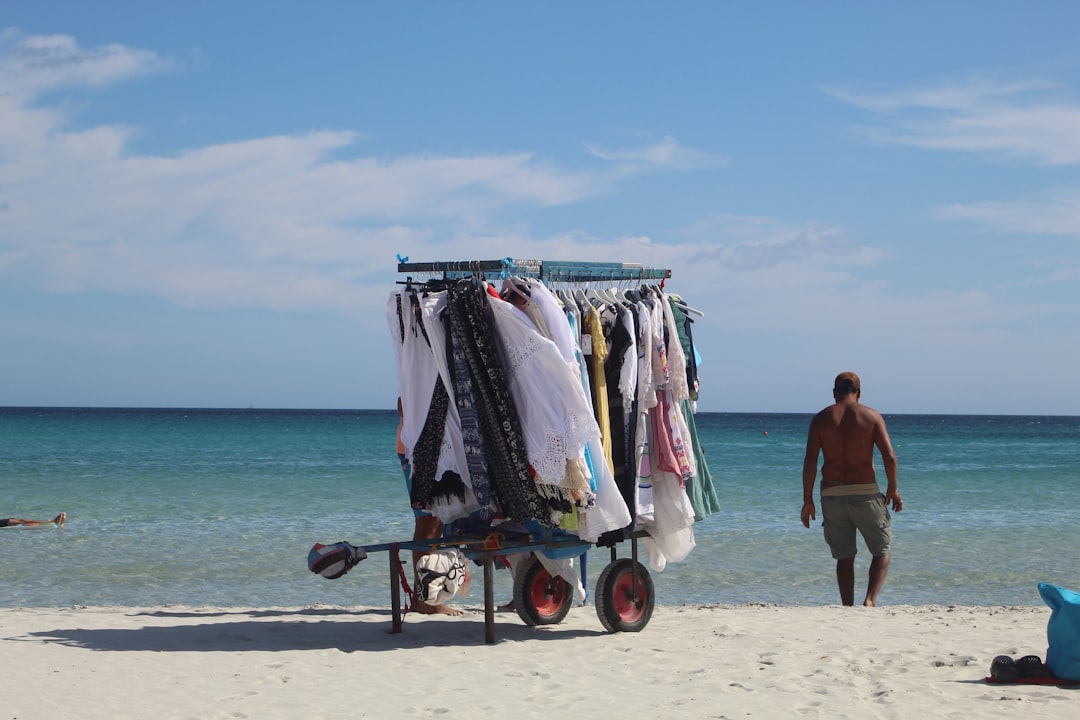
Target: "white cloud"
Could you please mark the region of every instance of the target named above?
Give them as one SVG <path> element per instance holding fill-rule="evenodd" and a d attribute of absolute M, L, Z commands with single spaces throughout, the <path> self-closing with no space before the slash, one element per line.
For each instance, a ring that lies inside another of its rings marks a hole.
<path fill-rule="evenodd" d="M 1055 89 L 1056 85 L 1042 81 L 1032 81 L 1008 83 L 993 83 L 979 78 L 963 84 L 945 85 L 934 88 L 900 90 L 880 95 L 853 92 L 842 88 L 824 88 L 825 92 L 845 102 L 876 113 L 894 114 L 913 109 L 950 110 L 961 111 L 991 103 L 1000 98 L 1013 98 L 1020 95 Z"/>
<path fill-rule="evenodd" d="M 729 272 L 753 271 L 794 263 L 806 266 L 828 265 L 838 267 L 856 267 L 876 264 L 884 256 L 881 250 L 858 245 L 849 238 L 843 228 L 811 223 L 792 225 L 770 217 L 714 214 L 677 233 L 678 237 L 691 241 L 699 246 L 691 260 L 694 264 L 703 263 L 721 268 Z"/>
<path fill-rule="evenodd" d="M 151 52 L 111 45 L 87 50 L 68 36 L 27 37 L 7 32 L 0 55 L 0 131 L 0 270 L 55 292 L 101 291 L 160 296 L 178 305 L 206 307 L 355 308 L 362 279 L 387 268 L 396 252 L 444 256 L 449 233 L 456 254 L 489 256 L 501 212 L 519 205 L 550 206 L 578 202 L 605 192 L 631 165 L 683 169 L 712 160 L 667 138 L 648 149 L 615 152 L 604 171 L 568 169 L 529 153 L 341 159 L 336 154 L 357 144 L 359 134 L 346 131 L 267 137 L 200 147 L 171 156 L 137 155 L 129 151 L 132 129 L 114 124 L 75 129 L 62 104 L 38 106 L 43 92 L 71 87 L 95 87 L 167 69 L 171 62 Z M 563 238 L 537 245 L 523 226 L 497 238 L 502 253 L 560 248 Z M 564 248 L 567 256 L 581 257 L 582 247 Z"/>
<path fill-rule="evenodd" d="M 73 37 L 64 35 L 28 36 L 12 28 L 0 32 L 0 78 L 4 79 L 3 92 L 22 99 L 33 98 L 45 91 L 67 87 L 99 87 L 115 81 L 170 69 L 172 62 L 150 51 L 129 48 L 114 44 L 92 49 L 81 48 Z"/>
<path fill-rule="evenodd" d="M 861 137 L 874 142 L 943 151 L 975 153 L 1031 164 L 1037 167 L 1080 166 L 1080 102 L 1071 96 L 1067 88 L 1043 81 L 998 83 L 976 80 L 968 83 L 874 95 L 832 89 L 827 92 L 843 101 L 880 115 L 881 123 L 854 129 Z M 1036 199 L 990 201 L 949 205 L 936 211 L 939 218 L 975 222 L 995 232 L 1080 237 L 1080 186 L 1033 191 Z"/>
<path fill-rule="evenodd" d="M 944 218 L 975 221 L 998 232 L 1009 232 L 1029 234 L 1064 235 L 1080 238 L 1080 186 L 1046 192 L 1043 199 L 1028 201 L 1006 201 L 956 204 L 943 208 L 940 214 Z"/>
<path fill-rule="evenodd" d="M 1051 166 L 1080 164 L 1080 103 L 1056 85 L 1040 81 L 998 84 L 977 80 L 970 83 L 877 95 L 854 93 L 837 89 L 827 90 L 833 97 L 883 116 L 880 124 L 855 127 L 854 132 L 873 142 L 931 149 L 992 154 L 1013 160 Z"/>
<path fill-rule="evenodd" d="M 620 165 L 622 172 L 641 171 L 658 168 L 685 170 L 719 167 L 728 165 L 727 157 L 717 154 L 705 153 L 681 146 L 672 136 L 665 136 L 657 142 L 638 147 L 604 150 L 594 145 L 587 145 L 586 150 L 593 156 Z"/>

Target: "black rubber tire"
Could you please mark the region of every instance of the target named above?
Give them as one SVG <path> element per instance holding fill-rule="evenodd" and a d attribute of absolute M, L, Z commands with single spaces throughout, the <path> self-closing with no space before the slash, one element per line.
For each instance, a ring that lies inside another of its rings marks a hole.
<path fill-rule="evenodd" d="M 634 589 L 635 562 L 629 558 L 620 558 L 609 564 L 602 572 L 597 582 L 595 603 L 599 619 L 608 632 L 640 632 L 648 623 L 654 610 L 655 598 L 653 582 L 645 567 L 636 562 L 637 585 L 635 594 Z"/>
<path fill-rule="evenodd" d="M 529 626 L 556 624 L 564 619 L 572 607 L 574 595 L 573 587 L 562 577 L 552 576 L 537 558 L 530 554 L 529 558 L 519 566 L 514 579 L 514 599 L 515 609 L 520 618 Z"/>

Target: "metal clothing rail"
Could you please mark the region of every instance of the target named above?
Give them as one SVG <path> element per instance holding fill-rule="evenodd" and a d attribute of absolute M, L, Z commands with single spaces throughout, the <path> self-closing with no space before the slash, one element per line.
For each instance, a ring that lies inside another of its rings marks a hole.
<path fill-rule="evenodd" d="M 536 260 L 515 260 L 510 257 L 499 260 L 443 261 L 422 263 L 398 262 L 398 273 L 443 273 L 444 279 L 479 273 L 493 273 L 507 276 L 530 277 L 556 282 L 594 282 L 669 279 L 672 270 L 664 268 L 653 268 L 634 263 L 556 261 Z"/>

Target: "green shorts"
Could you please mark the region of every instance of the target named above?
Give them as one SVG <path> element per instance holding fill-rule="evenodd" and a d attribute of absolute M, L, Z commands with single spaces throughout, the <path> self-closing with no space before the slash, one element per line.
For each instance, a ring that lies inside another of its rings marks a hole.
<path fill-rule="evenodd" d="M 875 558 L 890 555 L 891 537 L 891 519 L 883 493 L 868 495 L 838 496 L 825 496 L 821 498 L 824 536 L 834 559 L 844 559 L 853 557 L 857 554 L 856 531 L 860 532 L 869 551 Z"/>

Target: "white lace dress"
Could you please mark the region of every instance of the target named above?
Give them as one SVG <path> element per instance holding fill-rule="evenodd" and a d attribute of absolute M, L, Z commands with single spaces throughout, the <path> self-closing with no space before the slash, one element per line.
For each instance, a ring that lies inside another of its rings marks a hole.
<path fill-rule="evenodd" d="M 490 304 L 493 310 L 507 379 L 521 422 L 529 462 L 535 472 L 537 485 L 550 485 L 572 493 L 587 494 L 592 492 L 586 479 L 576 472 L 567 473 L 568 461 L 577 461 L 584 457 L 584 448 L 591 438 L 599 438 L 599 431 L 591 406 L 584 394 L 580 382 L 566 362 L 556 344 L 539 333 L 528 316 L 508 302 L 492 299 Z"/>

